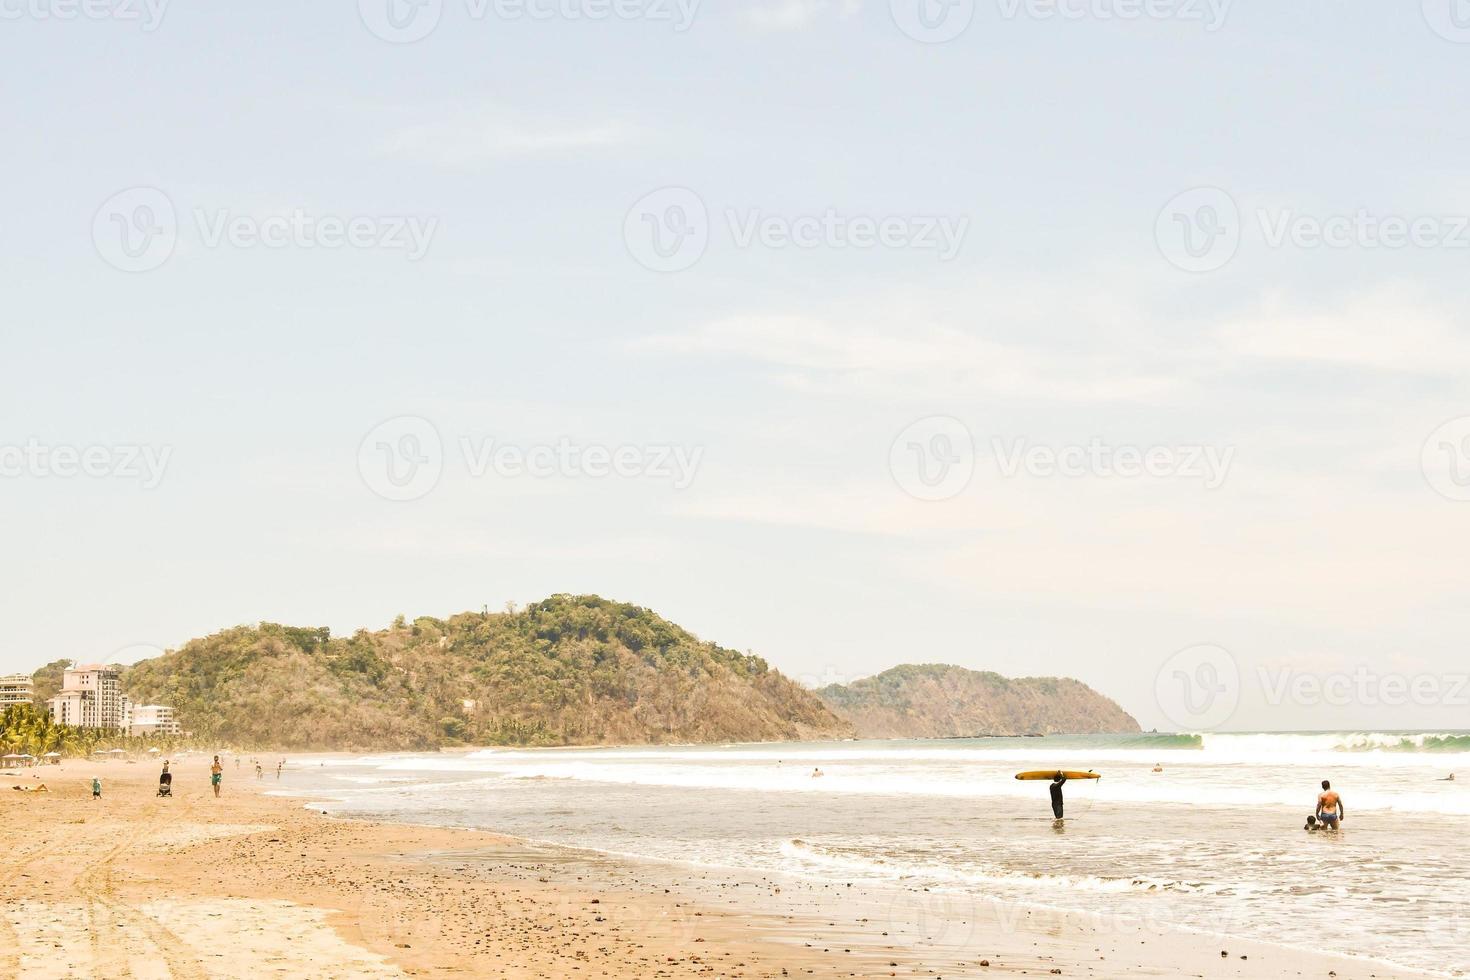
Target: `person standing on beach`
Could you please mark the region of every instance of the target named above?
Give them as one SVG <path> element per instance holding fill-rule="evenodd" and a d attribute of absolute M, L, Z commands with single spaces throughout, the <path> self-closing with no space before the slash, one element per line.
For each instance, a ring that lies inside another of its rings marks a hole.
<path fill-rule="evenodd" d="M 1062 820 L 1064 813 L 1063 785 L 1067 781 L 1067 777 L 1060 770 L 1055 776 L 1049 787 L 1053 812 L 1056 820 Z"/>
<path fill-rule="evenodd" d="M 1323 792 L 1319 796 L 1317 807 L 1317 815 L 1320 822 L 1325 826 L 1333 830 L 1339 829 L 1341 822 L 1345 820 L 1345 807 L 1342 802 L 1339 794 L 1331 789 L 1330 781 L 1324 779 L 1321 784 Z"/>
<path fill-rule="evenodd" d="M 100 799 L 102 791 L 101 783 L 99 778 L 94 777 L 92 784 L 92 795 L 94 800 Z"/>
<path fill-rule="evenodd" d="M 211 783 L 214 795 L 217 799 L 220 795 L 223 768 L 221 764 L 219 756 L 215 754 L 211 768 Z"/>

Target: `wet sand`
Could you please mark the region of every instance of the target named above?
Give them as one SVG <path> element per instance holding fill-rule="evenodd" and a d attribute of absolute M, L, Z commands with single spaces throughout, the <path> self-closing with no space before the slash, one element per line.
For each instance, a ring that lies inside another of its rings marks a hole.
<path fill-rule="evenodd" d="M 7 860 L 0 872 L 0 976 L 181 978 L 474 976 L 519 978 L 848 977 L 1140 976 L 1362 978 L 1416 976 L 1359 961 L 1012 905 L 966 901 L 920 891 L 870 891 L 834 883 L 611 859 L 472 831 L 334 820 L 294 799 L 264 795 L 276 786 L 273 769 L 259 782 L 249 768 L 227 761 L 222 798 L 212 797 L 204 757 L 175 762 L 174 799 L 155 798 L 158 765 L 78 762 L 0 776 L 0 824 L 6 832 Z M 104 782 L 101 801 L 90 799 L 93 774 Z M 47 794 L 13 791 L 45 781 Z"/>

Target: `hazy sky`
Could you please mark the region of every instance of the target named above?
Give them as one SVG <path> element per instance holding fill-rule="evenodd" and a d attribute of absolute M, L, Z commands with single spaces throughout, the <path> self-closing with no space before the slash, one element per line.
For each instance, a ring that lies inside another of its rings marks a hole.
<path fill-rule="evenodd" d="M 2 671 L 65 657 L 108 661 L 257 619 L 351 629 L 576 591 L 636 602 L 809 682 L 851 679 L 907 660 L 1080 677 L 1161 728 L 1469 727 L 1470 547 L 1470 115 L 1470 13 L 1445 0 L 1290 4 L 1193 0 L 787 0 L 742 4 L 661 0 L 452 0 L 166 5 L 133 0 L 0 0 L 0 81 L 4 82 L 0 432 Z"/>

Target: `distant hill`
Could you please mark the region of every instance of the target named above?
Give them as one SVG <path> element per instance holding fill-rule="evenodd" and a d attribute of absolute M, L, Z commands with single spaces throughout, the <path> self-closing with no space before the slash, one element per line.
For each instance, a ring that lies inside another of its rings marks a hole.
<path fill-rule="evenodd" d="M 756 658 L 706 642 L 646 609 L 593 596 L 556 595 L 518 611 L 398 621 L 389 629 L 334 638 L 327 629 L 264 624 L 228 629 L 126 669 L 122 689 L 133 701 L 172 704 L 185 730 L 241 745 L 284 748 L 423 749 L 459 744 L 537 745 L 791 740 L 850 736 L 851 730 L 815 696 Z"/>
<path fill-rule="evenodd" d="M 33 699 L 35 704 L 44 706 L 46 701 L 57 694 L 61 690 L 64 671 L 72 662 L 64 659 L 51 662 L 36 670 L 32 675 L 33 685 Z"/>
<path fill-rule="evenodd" d="M 949 664 L 902 665 L 847 685 L 832 685 L 816 691 L 819 697 L 840 717 L 853 724 L 860 738 L 923 738 L 986 735 L 1070 734 L 1141 731 L 1138 722 L 1115 703 L 1079 681 L 1066 678 L 1007 678 L 993 672 L 978 672 Z"/>

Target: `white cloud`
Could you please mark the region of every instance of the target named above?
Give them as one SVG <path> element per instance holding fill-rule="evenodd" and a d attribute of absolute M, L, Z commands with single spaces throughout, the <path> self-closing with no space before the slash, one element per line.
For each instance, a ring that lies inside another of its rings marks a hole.
<path fill-rule="evenodd" d="M 888 390 L 894 393 L 920 391 L 934 396 L 983 392 L 1026 398 L 1089 401 L 1148 400 L 1173 389 L 1181 379 L 1136 368 L 1136 359 L 1115 355 L 1038 349 L 994 341 L 954 327 L 901 320 L 838 323 L 828 318 L 802 315 L 772 314 L 726 317 L 682 333 L 646 337 L 634 346 L 645 351 L 743 358 L 778 369 L 783 384 L 806 389 L 851 388 L 869 392 Z"/>
<path fill-rule="evenodd" d="M 838 4 L 827 0 L 774 0 L 774 2 L 761 4 L 744 9 L 741 16 L 750 25 L 760 30 L 772 32 L 782 32 L 802 30 L 815 23 L 835 7 L 840 19 L 846 19 L 857 13 L 862 5 L 858 0 L 842 0 Z"/>
<path fill-rule="evenodd" d="M 405 126 L 389 134 L 377 148 L 382 155 L 453 167 L 460 167 L 509 158 L 549 156 L 590 149 L 614 147 L 628 143 L 635 137 L 635 128 L 618 119 L 575 122 L 539 119 L 495 109 L 481 109 L 460 112 L 436 121 Z"/>
<path fill-rule="evenodd" d="M 1278 294 L 1268 296 L 1257 313 L 1227 321 L 1216 333 L 1228 355 L 1243 358 L 1335 364 L 1379 371 L 1432 375 L 1458 375 L 1470 368 L 1470 332 L 1456 325 L 1451 317 L 1405 286 L 1390 286 L 1352 294 L 1330 307 L 1310 307 L 1290 303 Z"/>

